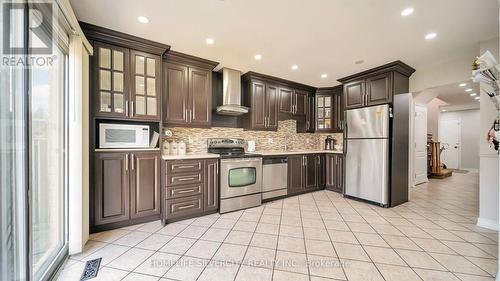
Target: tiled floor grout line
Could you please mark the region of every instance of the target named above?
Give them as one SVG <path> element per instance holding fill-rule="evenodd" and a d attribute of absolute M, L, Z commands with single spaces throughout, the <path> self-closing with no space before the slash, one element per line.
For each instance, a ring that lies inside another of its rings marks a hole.
<path fill-rule="evenodd" d="M 347 281 L 348 279 L 348 278 L 343 265 L 340 257 L 333 243 L 332 237 L 331 237 L 330 233 L 327 228 L 323 217 L 320 212 L 320 217 L 326 230 L 328 236 L 330 240 L 330 242 L 339 262 L 339 265 L 342 270 L 343 273 L 346 278 Z M 335 205 L 327 195 L 327 197 L 328 199 L 333 208 L 339 212 L 336 206 Z M 313 195 L 313 199 L 315 203 L 315 204 L 317 208 L 317 202 Z M 340 213 L 339 214 L 341 217 Z"/>
<path fill-rule="evenodd" d="M 300 218 L 302 232 L 303 238 L 304 250 L 306 258 L 306 266 L 308 274 L 309 280 L 311 279 L 311 274 L 309 267 L 309 257 L 307 253 L 306 238 L 305 232 L 304 229 L 304 223 L 302 215 L 302 209 L 301 204 L 302 204 L 300 199 L 302 195 L 299 195 L 298 198 L 298 202 Z M 313 197 L 312 194 L 311 197 Z M 313 200 L 314 202 L 314 197 Z"/>
<path fill-rule="evenodd" d="M 274 251 L 274 256 L 271 280 L 275 279 L 274 278 L 274 273 L 276 264 L 276 260 L 278 249 L 280 233 L 281 228 L 281 224 L 283 216 L 283 209 L 285 200 L 282 200 L 281 203 L 280 213 L 280 217 L 278 227 L 278 232 L 276 240 L 276 243 Z"/>
<path fill-rule="evenodd" d="M 238 269 L 234 277 L 233 281 L 235 281 L 244 262 L 244 259 L 247 253 L 250 246 L 251 242 L 253 239 L 256 229 L 254 229 L 254 232 L 253 232 L 248 245 L 243 256 L 243 260 L 241 262 L 238 267 Z M 258 223 L 259 223 L 262 216 L 262 214 L 264 210 L 264 208 L 263 208 L 261 213 L 260 214 L 259 219 L 257 223 L 256 227 L 257 229 Z M 242 216 L 244 213 L 243 211 L 243 213 Z M 241 217 L 240 218 L 241 220 Z M 239 222 L 239 219 L 238 220 Z"/>

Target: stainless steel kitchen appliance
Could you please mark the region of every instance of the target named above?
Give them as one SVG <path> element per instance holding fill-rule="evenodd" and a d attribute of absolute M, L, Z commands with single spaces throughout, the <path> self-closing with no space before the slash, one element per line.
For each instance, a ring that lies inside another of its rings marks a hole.
<path fill-rule="evenodd" d="M 220 154 L 220 207 L 219 212 L 224 213 L 261 205 L 262 181 L 262 158 L 259 154 L 245 153 L 245 141 L 242 139 L 227 139 L 217 138 L 208 140 L 208 152 L 213 153 Z"/>
<path fill-rule="evenodd" d="M 345 195 L 354 197 L 377 203 L 383 206 L 389 205 L 389 195 L 390 187 L 389 174 L 390 172 L 389 163 L 390 136 L 389 133 L 390 118 L 391 112 L 388 104 L 349 110 L 345 112 L 346 121 L 345 140 L 346 144 L 344 148 L 345 152 Z"/>
<path fill-rule="evenodd" d="M 287 195 L 288 164 L 287 157 L 264 157 L 263 160 L 263 172 L 262 195 L 262 199 L 266 200 Z"/>

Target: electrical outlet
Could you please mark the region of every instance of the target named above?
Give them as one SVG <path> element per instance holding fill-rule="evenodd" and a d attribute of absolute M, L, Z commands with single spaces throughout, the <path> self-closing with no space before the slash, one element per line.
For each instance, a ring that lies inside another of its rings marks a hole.
<path fill-rule="evenodd" d="M 310 139 L 308 138 L 306 138 L 306 144 L 309 144 L 310 143 Z"/>
<path fill-rule="evenodd" d="M 268 144 L 273 144 L 273 139 L 272 138 L 268 138 Z"/>
<path fill-rule="evenodd" d="M 188 142 L 189 144 L 193 144 L 194 141 L 192 137 L 191 139 L 191 136 L 188 136 Z"/>

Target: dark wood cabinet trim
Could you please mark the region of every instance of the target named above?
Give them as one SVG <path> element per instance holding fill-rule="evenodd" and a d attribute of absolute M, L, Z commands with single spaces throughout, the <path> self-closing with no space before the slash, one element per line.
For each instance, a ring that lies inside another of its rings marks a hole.
<path fill-rule="evenodd" d="M 80 21 L 79 24 L 86 37 L 90 40 L 95 41 L 99 41 L 127 48 L 133 49 L 150 53 L 157 55 L 163 55 L 166 51 L 170 50 L 170 46 L 165 44 L 160 43 L 128 34 L 109 29 L 84 22 Z"/>
<path fill-rule="evenodd" d="M 171 50 L 170 50 L 162 57 L 164 57 L 164 61 L 169 62 L 174 62 L 183 64 L 187 64 L 198 67 L 206 69 L 212 71 L 219 63 L 217 62 L 201 58 L 186 54 L 178 52 Z"/>
<path fill-rule="evenodd" d="M 409 78 L 415 71 L 415 69 L 406 64 L 399 60 L 393 62 L 374 68 L 357 73 L 337 80 L 339 83 L 345 84 L 351 81 L 355 80 L 364 79 L 368 77 L 380 74 L 386 72 L 390 72 L 392 71 L 397 72 Z"/>
<path fill-rule="evenodd" d="M 251 71 L 249 71 L 242 76 L 243 80 L 248 81 L 254 79 L 256 79 L 265 82 L 269 82 L 279 87 L 287 87 L 289 88 L 302 90 L 310 93 L 314 93 L 315 92 L 317 88 L 315 87 L 280 78 L 276 77 Z"/>

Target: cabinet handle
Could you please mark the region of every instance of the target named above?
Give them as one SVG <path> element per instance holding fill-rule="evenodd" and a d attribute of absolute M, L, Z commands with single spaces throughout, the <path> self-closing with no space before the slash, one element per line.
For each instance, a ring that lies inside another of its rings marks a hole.
<path fill-rule="evenodd" d="M 127 100 L 125 104 L 125 114 L 128 118 L 129 114 L 129 101 Z"/>
<path fill-rule="evenodd" d="M 179 194 L 189 193 L 195 191 L 195 189 L 187 189 L 189 190 L 185 190 L 177 191 L 178 195 Z"/>
<path fill-rule="evenodd" d="M 196 177 L 187 177 L 187 178 L 185 177 L 183 178 L 177 178 L 178 181 L 183 181 L 196 180 Z"/>
<path fill-rule="evenodd" d="M 190 123 L 192 123 L 193 117 L 192 113 L 192 109 L 189 109 L 189 117 Z"/>
<path fill-rule="evenodd" d="M 179 166 L 176 168 L 181 169 L 191 168 L 195 168 L 198 166 L 196 165 L 187 165 L 183 166 Z"/>
<path fill-rule="evenodd" d="M 135 115 L 134 110 L 134 101 L 131 101 L 130 115 L 131 117 Z"/>
<path fill-rule="evenodd" d="M 195 207 L 195 204 L 189 204 L 191 205 L 181 206 L 177 208 L 180 210 L 181 210 L 189 208 Z"/>
<path fill-rule="evenodd" d="M 129 169 L 129 158 L 128 160 L 129 155 L 127 153 L 125 156 L 125 170 L 128 171 Z"/>
<path fill-rule="evenodd" d="M 135 155 L 133 154 L 131 154 L 131 167 L 132 165 L 131 170 L 135 170 Z"/>

